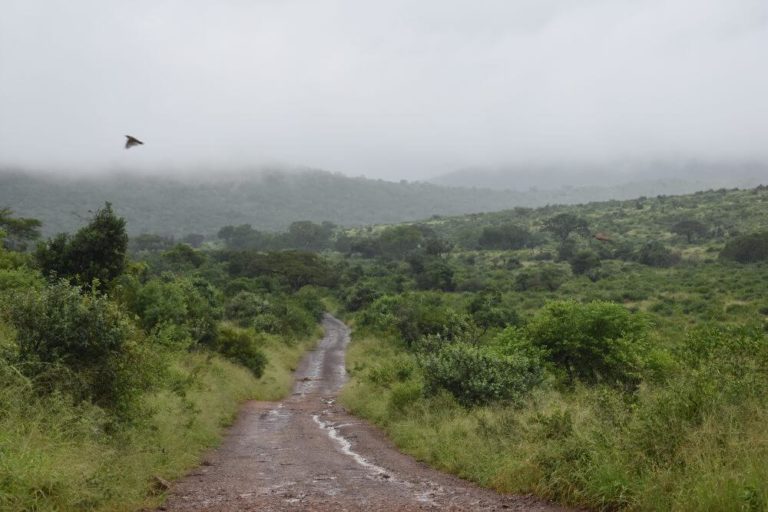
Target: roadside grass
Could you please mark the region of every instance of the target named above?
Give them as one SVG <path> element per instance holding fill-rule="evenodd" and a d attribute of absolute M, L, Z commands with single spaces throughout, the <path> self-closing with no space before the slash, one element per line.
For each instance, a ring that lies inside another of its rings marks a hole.
<path fill-rule="evenodd" d="M 164 490 L 155 477 L 170 480 L 180 477 L 200 463 L 205 452 L 220 442 L 224 427 L 232 423 L 242 402 L 247 399 L 276 400 L 286 395 L 291 389 L 293 370 L 303 354 L 315 342 L 314 338 L 288 344 L 277 338 L 267 341 L 263 347 L 269 363 L 262 378 L 257 380 L 248 370 L 213 354 L 187 353 L 175 355 L 170 370 L 169 384 L 161 391 L 146 395 L 142 401 L 142 413 L 132 423 L 114 426 L 101 409 L 91 405 L 75 405 L 63 395 L 40 396 L 33 391 L 27 382 L 10 367 L 0 368 L 4 386 L 0 389 L 0 510 L 27 511 L 130 511 L 160 505 Z"/>
<path fill-rule="evenodd" d="M 256 381 L 251 399 L 263 401 L 271 401 L 280 400 L 290 393 L 294 382 L 293 373 L 305 353 L 313 347 L 322 336 L 322 330 L 319 326 L 314 335 L 303 340 L 288 343 L 284 340 L 277 337 L 268 337 L 266 343 L 262 348 L 267 357 L 268 363 L 261 378 Z"/>
<path fill-rule="evenodd" d="M 594 510 L 755 511 L 768 510 L 768 442 L 766 398 L 757 390 L 751 397 L 729 397 L 708 389 L 699 394 L 688 381 L 671 382 L 668 387 L 643 386 L 634 401 L 611 389 L 578 387 L 566 393 L 544 385 L 520 409 L 501 405 L 467 409 L 460 406 L 448 394 L 424 397 L 418 372 L 397 372 L 397 368 L 415 363 L 395 340 L 354 339 L 346 358 L 352 378 L 342 392 L 340 401 L 352 412 L 381 426 L 401 450 L 428 464 L 502 492 L 526 494 L 531 493 L 569 505 L 584 506 Z M 700 420 L 685 418 L 685 410 L 698 399 L 703 399 Z"/>

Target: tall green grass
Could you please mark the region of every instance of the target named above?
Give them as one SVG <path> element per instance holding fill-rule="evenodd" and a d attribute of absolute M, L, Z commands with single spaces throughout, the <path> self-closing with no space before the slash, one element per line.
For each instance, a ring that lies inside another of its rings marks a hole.
<path fill-rule="evenodd" d="M 532 493 L 564 503 L 598 510 L 745 511 L 768 510 L 768 402 L 764 361 L 756 357 L 751 368 L 746 349 L 744 361 L 734 357 L 732 369 L 718 363 L 672 377 L 663 385 L 644 385 L 633 398 L 612 389 L 579 387 L 567 392 L 551 386 L 541 387 L 522 408 L 499 406 L 463 408 L 448 394 L 425 398 L 414 358 L 393 340 L 354 339 L 346 360 L 353 377 L 342 393 L 340 401 L 354 413 L 381 425 L 400 448 L 422 461 L 502 492 Z"/>
<path fill-rule="evenodd" d="M 189 353 L 175 356 L 170 372 L 170 384 L 163 390 L 143 397 L 143 413 L 131 424 L 115 426 L 100 408 L 83 403 L 75 405 L 63 395 L 41 396 L 35 393 L 25 378 L 6 365 L 0 369 L 3 385 L 0 389 L 0 510 L 19 511 L 126 511 L 159 505 L 163 498 L 162 490 L 156 487 L 155 476 L 168 480 L 180 477 L 200 462 L 205 451 L 219 443 L 225 426 L 231 424 L 242 401 L 247 399 L 272 400 L 279 399 L 290 391 L 293 370 L 304 352 L 311 344 L 310 340 L 289 344 L 276 338 L 266 342 L 263 348 L 269 360 L 264 376 L 258 380 L 247 370 L 216 355 Z"/>

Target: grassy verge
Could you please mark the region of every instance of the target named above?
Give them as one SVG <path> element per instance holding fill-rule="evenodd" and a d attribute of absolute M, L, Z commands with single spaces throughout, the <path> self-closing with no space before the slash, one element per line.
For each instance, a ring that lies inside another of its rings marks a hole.
<path fill-rule="evenodd" d="M 37 396 L 23 379 L 9 367 L 2 368 L 6 385 L 0 392 L 0 510 L 29 511 L 80 511 L 84 510 L 127 511 L 159 504 L 162 500 L 162 492 L 153 488 L 155 475 L 170 480 L 181 476 L 200 462 L 202 454 L 220 441 L 224 425 L 229 425 L 235 417 L 240 403 L 247 399 L 274 400 L 288 394 L 292 381 L 292 372 L 302 355 L 314 343 L 315 339 L 289 345 L 276 339 L 267 342 L 263 349 L 269 360 L 264 376 L 257 381 L 250 372 L 215 355 L 187 354 L 175 356 L 171 371 L 171 384 L 167 389 L 144 397 L 144 416 L 130 425 L 121 425 L 117 431 L 109 431 L 102 411 L 95 406 L 71 404 L 64 396 Z"/>
<path fill-rule="evenodd" d="M 380 425 L 403 451 L 436 467 L 506 493 L 532 493 L 568 504 L 584 506 L 598 510 L 768 510 L 768 432 L 764 427 L 768 415 L 764 393 L 749 388 L 762 388 L 764 381 L 739 381 L 739 377 L 725 376 L 721 389 L 707 375 L 698 380 L 673 379 L 663 387 L 645 386 L 630 404 L 617 392 L 599 388 L 581 388 L 565 393 L 544 386 L 521 409 L 502 406 L 462 408 L 448 394 L 424 397 L 419 370 L 413 357 L 392 340 L 355 339 L 346 357 L 352 378 L 342 393 L 341 402 L 353 412 Z M 733 383 L 735 392 L 724 389 Z"/>

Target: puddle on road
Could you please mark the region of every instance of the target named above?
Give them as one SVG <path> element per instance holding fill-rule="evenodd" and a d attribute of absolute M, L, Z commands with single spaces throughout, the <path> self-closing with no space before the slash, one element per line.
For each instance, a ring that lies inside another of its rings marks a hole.
<path fill-rule="evenodd" d="M 329 422 L 325 422 L 320 419 L 318 414 L 314 414 L 312 417 L 316 424 L 322 429 L 327 431 L 329 437 L 333 440 L 340 446 L 343 453 L 353 458 L 358 464 L 377 476 L 394 481 L 389 472 L 383 468 L 369 461 L 359 454 L 352 450 L 350 441 L 343 436 L 339 431 L 337 427 L 333 425 Z"/>

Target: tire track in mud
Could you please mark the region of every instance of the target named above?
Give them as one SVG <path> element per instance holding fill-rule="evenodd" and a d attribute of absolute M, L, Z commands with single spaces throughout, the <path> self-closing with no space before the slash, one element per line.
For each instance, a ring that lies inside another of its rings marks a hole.
<path fill-rule="evenodd" d="M 325 335 L 316 348 L 307 354 L 297 370 L 293 395 L 279 403 L 253 401 L 246 404 L 220 447 L 207 457 L 204 464 L 173 485 L 166 504 L 159 510 L 182 511 L 381 511 L 458 510 L 477 511 L 509 510 L 547 512 L 565 510 L 532 497 L 502 495 L 437 471 L 399 452 L 379 429 L 350 415 L 334 401 L 347 378 L 344 362 L 345 351 L 350 339 L 348 327 L 332 316 L 326 315 L 323 320 Z"/>

